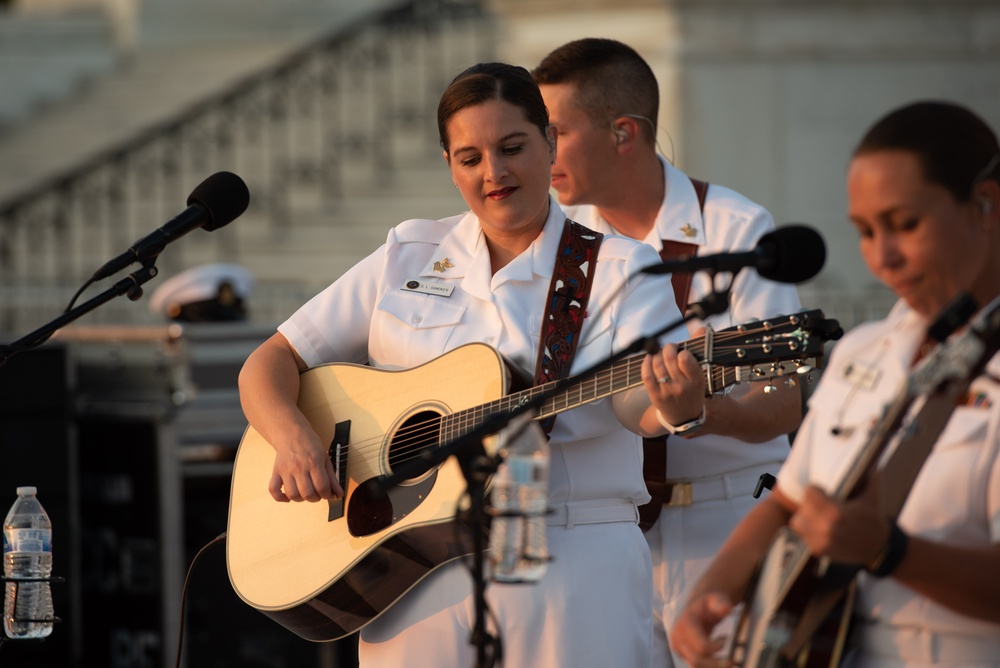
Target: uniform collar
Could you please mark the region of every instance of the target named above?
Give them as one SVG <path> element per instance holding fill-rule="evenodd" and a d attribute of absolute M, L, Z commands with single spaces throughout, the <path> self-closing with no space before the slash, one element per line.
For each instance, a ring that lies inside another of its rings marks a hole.
<path fill-rule="evenodd" d="M 657 156 L 663 168 L 665 196 L 650 232 L 642 241 L 658 250 L 662 250 L 662 239 L 700 245 L 705 245 L 705 226 L 696 191 L 690 179 L 685 173 L 669 164 L 662 156 Z M 601 216 L 596 206 L 591 205 L 566 206 L 566 214 L 588 227 L 596 230 L 622 234 Z"/>
<path fill-rule="evenodd" d="M 705 226 L 696 191 L 688 175 L 667 162 L 662 156 L 657 156 L 663 168 L 664 178 L 665 198 L 656 218 L 654 226 L 644 241 L 658 249 L 662 247 L 661 240 L 667 240 L 699 245 L 705 245 Z"/>
<path fill-rule="evenodd" d="M 885 317 L 887 326 L 882 335 L 883 340 L 882 349 L 890 349 L 893 345 L 898 354 L 896 361 L 899 365 L 899 372 L 905 375 L 911 366 L 919 348 L 926 340 L 926 333 L 930 323 L 924 316 L 912 309 L 904 299 L 899 298 Z"/>
<path fill-rule="evenodd" d="M 903 356 L 911 360 L 916 353 L 919 346 L 925 342 L 925 333 L 932 323 L 929 319 L 913 310 L 904 299 L 899 298 L 890 310 L 885 319 L 892 326 L 886 336 L 895 339 L 897 344 L 901 346 Z M 1000 306 L 1000 297 L 996 297 L 988 303 L 980 307 L 970 318 L 968 323 L 959 329 L 962 330 L 982 316 Z M 995 375 L 1000 372 L 1000 355 L 994 355 L 987 365 L 988 372 Z"/>
<path fill-rule="evenodd" d="M 554 267 L 554 263 L 566 216 L 554 200 L 550 196 L 548 216 L 543 230 L 527 250 L 513 260 L 495 276 L 491 276 L 491 266 L 486 240 L 476 215 L 469 211 L 442 239 L 420 273 L 421 277 L 439 279 L 462 279 L 462 288 L 480 298 L 489 299 L 489 290 L 511 280 L 530 281 L 536 278 L 551 278 Z"/>
<path fill-rule="evenodd" d="M 448 279 L 461 279 L 474 267 L 479 255 L 485 252 L 485 239 L 483 239 L 477 217 L 470 211 L 460 218 L 453 228 L 442 237 L 430 258 L 421 271 L 420 276 L 425 278 Z"/>

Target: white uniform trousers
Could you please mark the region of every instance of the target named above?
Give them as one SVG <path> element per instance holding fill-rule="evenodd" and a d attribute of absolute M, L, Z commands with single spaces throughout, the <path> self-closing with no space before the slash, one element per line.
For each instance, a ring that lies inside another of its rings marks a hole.
<path fill-rule="evenodd" d="M 502 631 L 503 662 L 497 665 L 509 668 L 609 668 L 647 667 L 650 659 L 651 627 L 651 579 L 649 552 L 639 528 L 634 522 L 579 524 L 573 527 L 549 526 L 546 537 L 553 560 L 540 582 L 533 584 L 490 584 L 487 589 L 488 604 Z M 362 630 L 359 647 L 361 668 L 469 668 L 476 665 L 476 648 L 469 642 L 476 618 L 471 575 L 462 562 L 452 562 L 433 572 L 390 609 Z M 492 619 L 488 621 L 489 631 L 495 635 L 497 626 Z"/>
<path fill-rule="evenodd" d="M 670 651 L 667 634 L 681 609 L 688 593 L 707 568 L 730 533 L 757 501 L 752 495 L 756 481 L 762 473 L 774 473 L 780 464 L 773 463 L 692 483 L 692 501 L 690 505 L 676 506 L 664 505 L 657 521 L 645 535 L 653 563 L 653 630 L 652 665 L 658 668 L 687 666 L 685 662 Z M 732 638 L 736 617 L 735 613 L 716 627 L 715 634 Z"/>

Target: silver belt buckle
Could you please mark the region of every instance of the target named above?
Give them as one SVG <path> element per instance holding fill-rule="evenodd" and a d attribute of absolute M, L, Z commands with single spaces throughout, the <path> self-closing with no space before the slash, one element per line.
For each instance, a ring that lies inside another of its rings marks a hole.
<path fill-rule="evenodd" d="M 681 483 L 667 483 L 670 487 L 670 496 L 664 505 L 671 506 L 687 506 L 691 505 L 693 501 L 692 494 L 692 484 L 689 482 Z"/>

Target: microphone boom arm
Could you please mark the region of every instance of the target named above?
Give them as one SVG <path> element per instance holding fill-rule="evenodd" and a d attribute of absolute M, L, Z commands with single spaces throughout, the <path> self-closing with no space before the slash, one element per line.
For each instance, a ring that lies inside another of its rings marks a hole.
<path fill-rule="evenodd" d="M 117 282 L 111 287 L 89 300 L 65 312 L 48 323 L 9 345 L 0 345 L 0 368 L 4 365 L 9 358 L 20 352 L 31 349 L 45 342 L 54 332 L 115 297 L 126 295 L 134 301 L 142 296 L 141 286 L 160 273 L 150 260 L 138 270 Z"/>

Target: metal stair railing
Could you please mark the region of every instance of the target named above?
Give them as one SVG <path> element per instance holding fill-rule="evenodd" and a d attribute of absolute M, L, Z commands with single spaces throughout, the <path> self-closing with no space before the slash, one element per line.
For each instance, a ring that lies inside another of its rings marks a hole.
<path fill-rule="evenodd" d="M 188 193 L 208 175 L 225 169 L 245 179 L 251 194 L 251 205 L 238 224 L 188 244 L 174 244 L 156 260 L 161 272 L 176 271 L 198 262 L 240 262 L 250 244 L 277 243 L 294 233 L 295 221 L 310 208 L 328 211 L 362 181 L 390 186 L 407 144 L 436 145 L 436 105 L 441 92 L 456 73 L 473 63 L 493 58 L 492 26 L 478 0 L 410 0 L 347 25 L 123 142 L 0 203 L 0 333 L 30 329 L 58 314 L 73 293 L 100 265 L 183 209 Z M 109 304 L 87 317 L 93 322 L 142 322 L 147 312 L 133 304 Z M 255 307 L 268 308 L 255 297 Z"/>

